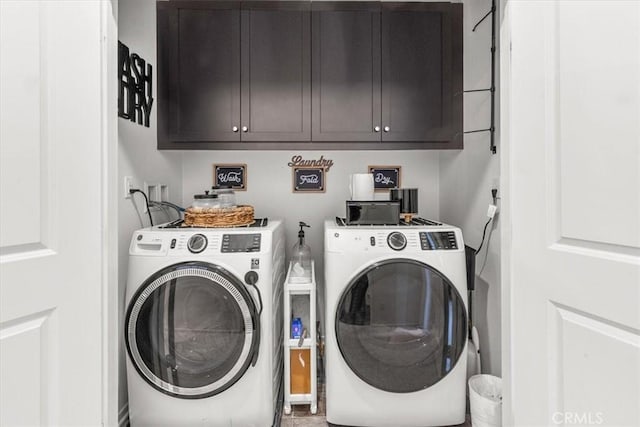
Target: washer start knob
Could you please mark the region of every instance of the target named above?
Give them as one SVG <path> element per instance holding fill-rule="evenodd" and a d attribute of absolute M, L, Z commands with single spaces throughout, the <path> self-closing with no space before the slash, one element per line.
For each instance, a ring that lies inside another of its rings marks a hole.
<path fill-rule="evenodd" d="M 206 237 L 202 234 L 195 234 L 190 237 L 187 243 L 187 246 L 190 252 L 195 253 L 201 253 L 207 246 L 208 242 Z"/>
<path fill-rule="evenodd" d="M 399 251 L 405 248 L 407 244 L 407 240 L 404 234 L 400 232 L 391 232 L 387 238 L 387 242 L 390 248 L 394 250 Z"/>

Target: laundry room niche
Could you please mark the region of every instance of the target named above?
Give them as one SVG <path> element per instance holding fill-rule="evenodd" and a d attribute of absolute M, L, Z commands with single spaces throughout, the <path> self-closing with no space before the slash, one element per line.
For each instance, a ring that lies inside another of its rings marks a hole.
<path fill-rule="evenodd" d="M 303 220 L 312 226 L 305 232 L 316 267 L 320 336 L 324 335 L 324 296 L 323 220 L 345 215 L 345 202 L 349 197 L 349 175 L 356 173 L 367 173 L 369 165 L 392 165 L 401 167 L 401 187 L 418 189 L 420 216 L 456 225 L 462 229 L 465 243 L 477 247 L 481 239 L 488 204 L 491 200 L 490 190 L 500 182 L 500 149 L 495 155 L 490 152 L 488 134 L 467 134 L 464 139 L 464 150 L 333 150 L 329 149 L 265 151 L 257 147 L 250 150 L 157 150 L 157 113 L 160 107 L 154 83 L 153 94 L 156 101 L 150 115 L 150 127 L 138 126 L 124 119 L 119 120 L 118 189 L 124 176 L 132 176 L 134 187 L 143 187 L 145 182 L 167 184 L 168 200 L 183 207 L 189 206 L 195 194 L 200 194 L 212 185 L 212 165 L 243 164 L 252 173 L 246 191 L 236 192 L 237 202 L 255 207 L 256 217 L 281 218 L 284 222 L 287 253 L 295 242 L 298 221 Z M 500 219 L 492 227 L 489 243 L 477 259 L 476 292 L 474 310 L 483 350 L 484 372 L 501 375 L 500 305 Z M 491 0 L 465 0 L 463 16 L 464 46 L 464 90 L 486 87 L 490 82 L 490 24 L 487 20 L 472 33 L 473 26 L 491 7 Z M 156 2 L 152 0 L 119 3 L 119 39 L 158 70 L 156 38 Z M 120 198 L 118 231 L 119 243 L 118 264 L 121 300 L 124 300 L 129 244 L 133 231 L 148 225 L 143 201 Z M 306 159 L 330 158 L 333 162 L 330 172 L 325 173 L 326 192 L 292 193 L 292 169 L 287 165 L 295 155 L 300 154 Z M 486 93 L 464 94 L 464 130 L 485 128 L 490 120 L 490 101 Z M 309 309 L 309 299 L 296 297 L 291 300 L 292 312 L 289 316 L 300 317 L 303 326 L 315 328 L 304 315 Z M 122 414 L 126 414 L 127 403 L 124 356 L 121 350 L 119 401 Z M 173 213 L 152 210 L 154 222 L 161 223 L 173 219 Z M 375 192 L 375 199 L 386 200 L 389 192 Z"/>

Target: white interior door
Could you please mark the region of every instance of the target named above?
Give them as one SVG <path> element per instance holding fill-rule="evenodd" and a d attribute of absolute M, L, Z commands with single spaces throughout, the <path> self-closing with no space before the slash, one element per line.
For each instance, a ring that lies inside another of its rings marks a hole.
<path fill-rule="evenodd" d="M 510 339 L 506 357 L 506 425 L 581 425 L 640 426 L 640 1 L 514 0 L 508 2 L 502 28 L 503 89 L 504 159 L 507 228 L 504 242 L 507 255 L 505 282 L 511 291 L 503 305 L 510 308 L 504 327 Z"/>
<path fill-rule="evenodd" d="M 103 213 L 101 184 L 102 166 L 102 110 L 101 1 L 22 1 L 0 0 L 0 7 L 0 293 L 0 426 L 71 425 L 96 426 L 102 423 L 102 299 Z"/>

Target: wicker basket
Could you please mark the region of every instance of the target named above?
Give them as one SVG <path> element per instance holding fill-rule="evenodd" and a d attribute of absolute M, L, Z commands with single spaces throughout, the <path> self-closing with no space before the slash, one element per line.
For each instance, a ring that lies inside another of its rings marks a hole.
<path fill-rule="evenodd" d="M 254 207 L 246 205 L 242 205 L 232 208 L 195 208 L 191 207 L 187 209 L 185 213 L 183 226 L 188 227 L 229 227 L 251 225 L 254 221 Z"/>

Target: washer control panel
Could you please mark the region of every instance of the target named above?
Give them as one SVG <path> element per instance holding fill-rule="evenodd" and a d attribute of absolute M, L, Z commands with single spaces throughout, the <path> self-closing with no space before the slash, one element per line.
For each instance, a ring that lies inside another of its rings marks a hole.
<path fill-rule="evenodd" d="M 222 240 L 221 252 L 224 253 L 249 252 L 259 252 L 261 247 L 261 234 L 257 233 L 255 234 L 224 234 Z"/>
<path fill-rule="evenodd" d="M 444 232 L 419 232 L 420 239 L 420 243 L 422 250 L 452 250 L 459 249 L 454 231 L 448 231 Z"/>

